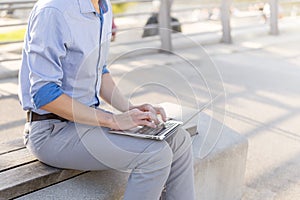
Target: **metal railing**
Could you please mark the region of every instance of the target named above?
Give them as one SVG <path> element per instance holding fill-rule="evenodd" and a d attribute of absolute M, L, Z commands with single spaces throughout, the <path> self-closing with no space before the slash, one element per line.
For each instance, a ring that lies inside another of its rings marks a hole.
<path fill-rule="evenodd" d="M 0 11 L 6 10 L 10 10 L 25 9 L 31 9 L 33 5 L 36 1 L 37 0 L 28 0 L 24 1 L 20 0 L 12 0 L 8 1 L 1 1 L 0 4 Z"/>
<path fill-rule="evenodd" d="M 168 51 L 172 51 L 172 42 L 171 31 L 166 31 L 167 29 L 171 29 L 172 26 L 179 25 L 183 25 L 197 23 L 201 21 L 200 19 L 195 21 L 190 21 L 172 22 L 171 15 L 175 13 L 180 13 L 194 10 L 199 9 L 207 9 L 219 7 L 220 11 L 220 16 L 219 21 L 222 28 L 222 42 L 227 43 L 232 43 L 232 37 L 231 33 L 232 29 L 231 22 L 231 15 L 232 17 L 231 9 L 234 3 L 235 6 L 240 5 L 230 0 L 222 0 L 220 5 L 216 4 L 211 4 L 205 5 L 173 9 L 171 10 L 172 5 L 170 0 L 161 0 L 160 7 L 158 13 L 158 24 L 150 25 L 144 27 L 145 29 L 158 28 L 159 30 L 159 37 L 161 44 L 162 49 Z M 11 11 L 29 9 L 31 9 L 36 0 L 5 0 L 0 2 L 0 11 L 10 10 Z M 269 0 L 265 2 L 270 4 L 270 33 L 274 35 L 279 34 L 278 21 L 278 10 L 279 0 Z M 115 14 L 115 19 L 119 18 L 139 16 L 143 15 L 148 17 L 153 12 L 140 12 L 130 13 Z M 151 0 L 111 0 L 112 4 L 126 3 L 130 2 L 135 3 L 148 3 L 153 1 Z M 16 23 L 10 23 L 0 24 L 0 28 L 7 27 L 18 26 L 22 26 L 26 25 L 26 21 L 20 21 Z M 285 3 L 296 2 L 300 3 L 300 0 L 286 0 L 279 3 Z M 4 42 L 0 43 L 0 44 L 6 44 L 18 42 L 23 42 L 21 41 L 14 41 L 10 42 Z M 117 31 L 124 30 L 124 28 L 118 27 Z M 247 3 L 241 3 L 245 5 L 249 4 L 254 2 L 249 2 Z M 201 19 L 205 21 L 209 19 Z"/>
<path fill-rule="evenodd" d="M 171 31 L 164 31 L 167 29 L 171 29 L 171 27 L 179 24 L 171 21 L 171 14 L 174 13 L 184 12 L 189 10 L 198 9 L 217 7 L 220 9 L 220 22 L 222 29 L 222 37 L 221 41 L 225 43 L 232 43 L 232 25 L 231 27 L 232 10 L 233 4 L 236 5 L 232 0 L 222 0 L 221 5 L 211 4 L 203 6 L 194 7 L 178 9 L 171 10 L 170 1 L 166 0 L 161 0 L 160 8 L 158 13 L 159 17 L 158 23 L 156 26 L 152 25 L 148 26 L 145 26 L 145 29 L 155 27 L 159 28 L 159 32 L 161 43 L 161 48 L 168 51 L 172 51 L 172 42 Z M 269 0 L 264 2 L 270 5 L 269 29 L 270 34 L 275 35 L 279 35 L 278 20 L 279 10 L 278 12 L 279 0 Z M 151 13 L 139 12 L 134 13 L 130 13 L 114 15 L 117 17 L 115 18 L 124 17 L 128 17 L 144 15 L 148 15 Z M 200 21 L 181 21 L 180 24 L 183 25 L 197 23 Z M 299 0 L 289 0 L 285 1 L 280 2 L 282 3 L 289 2 L 299 2 Z M 149 2 L 149 0 L 142 1 L 134 0 L 129 1 L 132 2 L 139 2 L 137 3 L 145 2 Z M 246 2 L 244 3 L 238 3 L 241 4 L 248 5 L 256 2 Z M 259 10 L 254 14 L 259 15 L 263 15 Z M 112 1 L 113 3 L 122 2 L 127 2 L 125 1 Z M 208 19 L 203 19 L 204 21 Z"/>
<path fill-rule="evenodd" d="M 31 10 L 33 6 L 36 2 L 38 0 L 2 0 L 4 1 L 0 1 L 0 12 L 6 12 L 7 14 L 14 15 L 15 11 L 22 10 Z M 22 19 L 24 20 L 13 20 L 13 22 L 8 21 L 8 22 L 0 24 L 0 31 L 1 29 L 1 28 L 16 27 L 24 26 L 27 25 L 27 19 Z M 0 45 L 15 43 L 23 42 L 23 40 L 18 40 L 16 41 L 10 41 L 0 42 Z"/>

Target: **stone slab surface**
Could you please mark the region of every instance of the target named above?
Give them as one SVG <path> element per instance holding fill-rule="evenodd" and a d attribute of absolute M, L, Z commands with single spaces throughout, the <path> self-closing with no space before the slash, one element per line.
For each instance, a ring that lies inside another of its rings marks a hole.
<path fill-rule="evenodd" d="M 216 146 L 204 157 L 201 155 L 200 151 L 203 144 L 203 135 L 211 133 L 215 129 L 210 129 L 211 126 L 221 125 L 205 113 L 200 113 L 193 122 L 195 125 L 199 122 L 202 126 L 197 129 L 199 133 L 193 137 L 193 148 L 195 161 L 194 165 L 195 171 L 195 183 L 197 199 L 218 200 L 236 200 L 241 199 L 243 189 L 244 177 L 247 153 L 248 146 L 247 141 L 244 137 L 238 134 L 227 127 L 225 127 L 221 130 L 220 135 L 216 142 Z M 77 177 L 18 198 L 19 200 L 36 199 L 89 199 L 110 200 L 121 199 L 126 185 L 127 173 L 122 173 L 114 171 L 101 171 L 99 172 L 90 172 Z M 162 105 L 166 110 L 169 115 L 175 117 L 180 115 L 183 120 L 188 118 L 191 113 L 195 113 L 195 109 L 182 109 L 174 104 L 163 103 Z M 179 114 L 184 112 L 184 116 Z"/>

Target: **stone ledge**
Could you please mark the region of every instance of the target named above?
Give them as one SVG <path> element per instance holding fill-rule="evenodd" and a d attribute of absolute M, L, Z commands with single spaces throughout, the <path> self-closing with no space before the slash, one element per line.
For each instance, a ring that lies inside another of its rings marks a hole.
<path fill-rule="evenodd" d="M 198 150 L 203 143 L 203 135 L 208 129 L 208 123 L 201 123 L 203 124 L 207 124 L 207 126 L 198 127 L 199 134 L 193 137 L 194 162 L 195 176 L 195 186 L 197 199 L 214 200 L 237 200 L 241 199 L 243 191 L 243 185 L 247 153 L 248 143 L 246 139 L 231 129 L 223 127 L 221 136 L 216 144 L 215 148 L 206 157 L 201 158 Z M 100 171 L 96 172 L 90 172 L 68 180 L 32 193 L 19 198 L 19 200 L 23 200 L 72 199 L 88 199 L 111 200 L 121 199 L 127 182 L 128 174 L 114 171 Z M 212 118 L 205 113 L 201 113 L 199 116 L 199 122 L 206 122 Z M 212 120 L 218 125 L 219 121 Z M 194 127 L 190 123 L 188 127 Z"/>
<path fill-rule="evenodd" d="M 214 149 L 204 158 L 199 154 L 199 148 L 203 143 L 202 131 L 207 131 L 208 127 L 202 126 L 198 128 L 199 134 L 194 137 L 193 144 L 194 155 L 195 185 L 197 199 L 214 200 L 238 200 L 242 198 L 244 182 L 244 176 L 246 167 L 246 163 L 248 147 L 248 143 L 247 139 L 226 126 L 223 127 L 220 137 Z M 208 115 L 201 113 L 199 117 L 200 121 L 205 121 L 209 119 Z M 218 121 L 215 120 L 211 123 L 215 123 L 220 125 Z"/>

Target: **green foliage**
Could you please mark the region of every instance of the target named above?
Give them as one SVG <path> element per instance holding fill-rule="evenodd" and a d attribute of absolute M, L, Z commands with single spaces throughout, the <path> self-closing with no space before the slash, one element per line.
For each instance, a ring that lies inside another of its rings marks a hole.
<path fill-rule="evenodd" d="M 26 30 L 24 29 L 19 29 L 17 30 L 11 31 L 3 33 L 0 33 L 0 42 L 4 42 L 17 41 L 23 40 L 24 36 Z M 136 3 L 118 3 L 120 4 L 115 4 L 111 7 L 113 7 L 113 13 L 115 14 L 119 14 L 125 12 L 128 7 L 133 5 Z"/>
<path fill-rule="evenodd" d="M 0 33 L 0 42 L 16 41 L 18 41 L 23 40 L 24 36 L 26 30 L 24 29 L 20 29 L 18 30 L 12 31 L 4 33 Z"/>
<path fill-rule="evenodd" d="M 114 4 L 112 5 L 112 9 L 114 14 L 119 14 L 125 12 L 128 7 L 133 5 L 136 3 L 117 3 L 119 4 Z"/>

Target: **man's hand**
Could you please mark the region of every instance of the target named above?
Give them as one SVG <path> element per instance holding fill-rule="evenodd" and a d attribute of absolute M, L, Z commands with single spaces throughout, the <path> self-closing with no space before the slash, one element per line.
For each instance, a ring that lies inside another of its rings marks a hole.
<path fill-rule="evenodd" d="M 150 112 L 157 117 L 155 118 L 154 122 L 157 124 L 159 124 L 159 119 L 158 121 L 157 115 L 160 115 L 163 121 L 165 122 L 167 117 L 166 116 L 165 110 L 162 107 L 158 106 L 154 106 L 150 104 L 141 104 L 143 105 L 136 106 L 132 106 L 131 109 L 134 108 L 138 109 L 144 112 Z"/>
<path fill-rule="evenodd" d="M 139 126 L 148 126 L 154 128 L 156 127 L 156 124 L 153 122 L 158 118 L 150 112 L 144 112 L 138 109 L 133 109 L 121 114 L 119 114 L 113 115 L 113 119 L 114 123 L 113 124 L 110 128 L 112 128 L 118 130 L 125 130 L 133 128 Z"/>
<path fill-rule="evenodd" d="M 153 106 L 149 104 L 142 104 L 144 105 L 135 106 L 131 106 L 130 110 L 124 113 L 115 115 L 113 117 L 114 122 L 112 127 L 111 128 L 119 130 L 124 130 L 136 127 L 137 126 L 148 126 L 153 128 L 157 127 L 155 126 L 160 123 L 159 118 L 158 120 L 157 115 L 161 115 L 162 120 L 166 122 L 166 114 L 163 108 L 157 106 Z"/>

